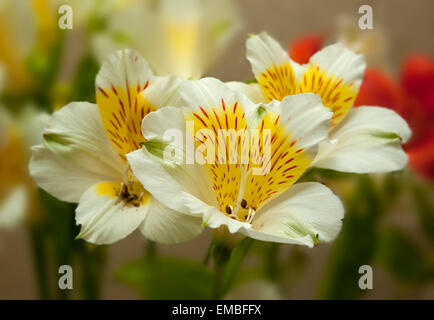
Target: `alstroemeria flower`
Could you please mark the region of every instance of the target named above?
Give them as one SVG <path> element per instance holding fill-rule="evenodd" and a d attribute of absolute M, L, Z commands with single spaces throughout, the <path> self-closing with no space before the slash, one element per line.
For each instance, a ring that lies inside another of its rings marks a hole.
<path fill-rule="evenodd" d="M 426 178 L 434 180 L 434 58 L 423 54 L 413 54 L 404 61 L 402 68 L 400 82 L 407 99 L 407 103 L 402 107 L 400 111 L 404 118 L 408 119 L 411 127 L 415 133 L 413 138 L 405 147 L 410 159 L 409 165 Z"/>
<path fill-rule="evenodd" d="M 288 50 L 290 58 L 296 62 L 302 64 L 308 63 L 311 56 L 320 50 L 323 46 L 325 40 L 325 36 L 321 35 L 304 35 L 304 36 L 297 38 L 294 42 L 289 45 Z"/>
<path fill-rule="evenodd" d="M 300 65 L 291 60 L 285 50 L 273 39 L 265 33 L 250 37 L 247 41 L 247 57 L 251 64 L 255 76 L 266 101 L 281 100 L 289 95 L 310 92 L 320 95 L 323 103 L 333 114 L 328 140 L 322 143 L 318 154 L 312 165 L 318 167 L 340 171 L 362 173 L 385 172 L 403 169 L 407 162 L 407 156 L 400 146 L 409 139 L 411 132 L 406 122 L 396 113 L 386 108 L 374 107 L 364 107 L 352 108 L 362 81 L 365 68 L 365 64 L 363 56 L 352 52 L 339 43 L 324 48 L 311 57 L 308 64 Z"/>
<path fill-rule="evenodd" d="M 134 173 L 153 196 L 174 210 L 202 217 L 205 225 L 211 228 L 226 226 L 231 233 L 239 232 L 253 238 L 266 241 L 301 244 L 311 246 L 320 241 L 329 241 L 334 239 L 340 229 L 344 211 L 340 200 L 326 187 L 318 183 L 304 183 L 294 184 L 306 170 L 316 154 L 319 143 L 327 137 L 332 114 L 322 104 L 318 95 L 306 94 L 287 97 L 280 102 L 274 101 L 266 105 L 253 103 L 244 95 L 230 90 L 228 86 L 214 78 L 205 78 L 198 81 L 186 81 L 179 90 L 179 107 L 166 107 L 148 115 L 142 122 L 142 132 L 147 141 L 142 149 L 126 155 Z M 182 134 L 182 139 L 172 137 L 174 131 Z M 193 152 L 196 160 L 188 162 Z"/>
<path fill-rule="evenodd" d="M 33 84 L 30 73 L 26 64 L 26 60 L 38 42 L 38 31 L 43 29 L 41 23 L 41 15 L 44 10 L 37 10 L 43 2 L 32 5 L 32 1 L 15 1 L 10 0 L 6 1 L 0 1 L 0 62 L 4 65 L 6 78 L 5 84 L 6 90 L 22 90 L 29 87 Z"/>
<path fill-rule="evenodd" d="M 70 37 L 71 29 L 66 36 L 64 31 L 59 28 L 58 21 L 63 15 L 58 12 L 62 5 L 67 5 L 71 7 L 73 11 L 73 30 L 79 29 L 88 19 L 94 9 L 109 5 L 107 0 L 99 1 L 97 6 L 92 1 L 74 0 L 62 1 L 64 0 L 29 0 L 25 1 L 7 0 L 0 0 L 0 63 L 4 64 L 7 81 L 5 83 L 5 88 L 8 92 L 21 93 L 24 89 L 33 88 L 36 84 L 34 76 L 35 69 L 43 68 L 48 61 L 52 49 L 61 32 L 66 37 Z"/>
<path fill-rule="evenodd" d="M 125 155 L 130 152 L 139 148 L 144 141 L 140 128 L 143 116 L 167 104 L 182 80 L 172 77 L 154 77 L 146 62 L 138 53 L 128 50 L 115 52 L 103 65 L 96 79 L 96 104 L 84 102 L 73 102 L 54 113 L 43 133 L 43 144 L 33 148 L 33 156 L 30 163 L 30 172 L 40 187 L 63 201 L 79 203 L 76 212 L 76 222 L 82 226 L 79 237 L 96 244 L 108 244 L 124 238 L 138 228 L 144 236 L 152 240 L 166 243 L 186 240 L 201 232 L 200 220 L 174 211 L 165 206 L 150 195 L 137 180 L 128 165 Z"/>
<path fill-rule="evenodd" d="M 359 94 L 355 102 L 355 106 L 364 105 L 379 105 L 392 109 L 402 116 L 409 124 L 413 133 L 412 138 L 405 144 L 404 148 L 409 157 L 409 166 L 421 175 L 429 179 L 434 179 L 434 76 L 434 62 L 432 58 L 421 54 L 413 54 L 404 61 L 400 79 L 401 85 L 399 85 L 384 71 L 376 69 L 367 69 L 365 75 Z"/>
<path fill-rule="evenodd" d="M 238 11 L 232 0 L 165 0 L 149 1 L 133 0 L 121 5 L 108 16 L 106 28 L 92 38 L 92 45 L 98 58 L 105 57 L 106 53 L 126 46 L 138 50 L 149 63 L 152 69 L 159 75 L 176 75 L 181 77 L 199 79 L 217 59 L 229 42 L 240 29 L 241 21 Z"/>
<path fill-rule="evenodd" d="M 387 50 L 387 40 L 381 26 L 376 25 L 375 29 L 368 32 L 359 28 L 358 24 L 353 23 L 358 17 L 343 15 L 338 17 L 336 26 L 330 30 L 319 32 L 315 34 L 308 34 L 302 35 L 292 40 L 288 47 L 288 52 L 291 58 L 296 62 L 300 64 L 304 64 L 309 62 L 309 58 L 321 49 L 325 44 L 330 43 L 339 42 L 352 51 L 359 54 L 363 54 L 370 67 L 374 65 L 385 64 L 385 54 Z"/>

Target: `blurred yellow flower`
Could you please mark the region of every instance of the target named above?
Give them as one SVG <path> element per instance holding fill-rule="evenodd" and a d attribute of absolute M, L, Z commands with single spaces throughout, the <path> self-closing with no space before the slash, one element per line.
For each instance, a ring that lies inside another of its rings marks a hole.
<path fill-rule="evenodd" d="M 32 66 L 39 68 L 44 69 L 49 55 L 49 50 L 52 49 L 61 31 L 58 25 L 58 20 L 61 16 L 58 11 L 61 5 L 67 4 L 73 9 L 73 24 L 74 28 L 82 26 L 96 7 L 97 2 L 78 0 L 70 0 L 66 3 L 61 0 L 30 0 L 26 1 L 6 0 L 0 0 L 0 62 L 4 65 L 6 80 L 5 90 L 15 92 L 24 90 L 32 87 L 35 83 L 35 79 L 32 78 L 31 70 Z M 108 0 L 104 0 L 101 4 L 109 3 Z"/>
<path fill-rule="evenodd" d="M 33 10 L 31 1 L 14 1 L 2 0 L 0 3 L 0 60 L 4 66 L 7 79 L 7 89 L 16 88 L 26 88 L 31 85 L 31 78 L 25 65 L 25 60 L 28 56 L 36 43 L 37 35 L 37 22 L 36 11 Z"/>
<path fill-rule="evenodd" d="M 97 56 L 101 61 L 109 53 L 119 48 L 130 47 L 139 51 L 149 63 L 152 69 L 159 75 L 173 74 L 185 78 L 199 78 L 211 65 L 218 57 L 241 26 L 241 21 L 237 11 L 231 0 L 191 0 L 179 1 L 175 0 L 147 1 L 132 1 L 125 2 L 109 16 L 107 29 L 100 32 L 93 38 L 92 45 Z"/>
<path fill-rule="evenodd" d="M 37 187 L 28 174 L 28 161 L 30 157 L 30 147 L 40 142 L 42 138 L 42 129 L 48 118 L 47 114 L 38 112 L 30 106 L 25 108 L 18 116 L 14 117 L 7 113 L 3 107 L 0 107 L 0 178 L 0 229 L 11 229 L 23 221 L 27 214 L 37 214 L 39 207 L 37 191 Z"/>
<path fill-rule="evenodd" d="M 374 65 L 383 65 L 388 62 L 385 56 L 387 49 L 387 38 L 381 26 L 376 25 L 374 30 L 361 30 L 356 22 L 355 24 L 356 18 L 346 15 L 341 15 L 337 21 L 336 34 L 335 38 L 353 52 L 364 55 L 368 65 L 372 67 Z"/>

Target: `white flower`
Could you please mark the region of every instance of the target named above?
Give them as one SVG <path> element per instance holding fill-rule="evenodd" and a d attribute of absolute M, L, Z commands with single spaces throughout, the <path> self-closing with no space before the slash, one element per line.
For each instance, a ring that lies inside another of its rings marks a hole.
<path fill-rule="evenodd" d="M 27 209 L 28 198 L 26 190 L 24 186 L 22 176 L 23 176 L 20 164 L 23 164 L 21 145 L 19 137 L 19 133 L 11 118 L 7 112 L 1 108 L 0 111 L 0 174 L 1 178 L 0 185 L 0 229 L 2 230 L 15 228 L 23 219 Z"/>
<path fill-rule="evenodd" d="M 181 80 L 173 77 L 154 77 L 146 62 L 138 53 L 128 50 L 115 52 L 103 65 L 96 79 L 96 104 L 84 102 L 73 102 L 54 113 L 44 131 L 42 144 L 33 148 L 33 154 L 30 164 L 30 172 L 40 187 L 61 200 L 79 203 L 76 212 L 76 222 L 82 226 L 79 237 L 96 244 L 108 244 L 120 240 L 139 228 L 143 235 L 151 240 L 168 243 L 186 240 L 201 232 L 200 220 L 174 211 L 165 206 L 150 195 L 137 180 L 126 162 L 125 154 L 139 148 L 145 140 L 140 131 L 141 120 L 144 116 L 169 102 L 171 97 L 179 85 Z"/>
<path fill-rule="evenodd" d="M 309 92 L 319 94 L 324 105 L 332 111 L 333 115 L 329 135 L 329 139 L 321 143 L 320 150 L 312 165 L 313 166 L 347 172 L 365 173 L 384 172 L 399 170 L 406 166 L 408 158 L 400 146 L 410 138 L 411 132 L 406 122 L 397 114 L 393 111 L 385 108 L 364 106 L 352 108 L 358 93 L 365 69 L 364 57 L 354 53 L 347 49 L 340 43 L 328 46 L 312 56 L 308 64 L 301 66 L 290 59 L 287 54 L 277 42 L 265 33 L 250 37 L 247 41 L 247 57 L 251 64 L 253 72 L 259 85 L 255 87 L 238 84 L 236 89 L 241 90 L 257 101 L 261 100 L 270 101 L 274 99 L 280 100 L 289 95 Z"/>
<path fill-rule="evenodd" d="M 35 86 L 34 74 L 30 70 L 29 65 L 37 64 L 38 69 L 44 65 L 50 55 L 50 51 L 60 33 L 67 38 L 71 36 L 72 30 L 66 32 L 59 29 L 58 20 L 65 13 L 59 14 L 59 8 L 63 5 L 71 6 L 72 12 L 71 20 L 74 31 L 81 28 L 95 11 L 108 11 L 113 7 L 112 0 L 91 1 L 75 0 L 31 0 L 27 1 L 5 0 L 0 0 L 0 63 L 4 64 L 5 72 L 7 79 L 4 84 L 7 90 L 22 92 L 24 88 Z"/>
<path fill-rule="evenodd" d="M 28 175 L 27 166 L 30 155 L 30 147 L 36 143 L 40 143 L 42 130 L 48 119 L 48 114 L 39 112 L 28 105 L 18 116 L 13 117 L 0 105 L 0 175 L 1 179 L 0 184 L 0 229 L 12 229 L 19 225 L 30 211 L 37 210 L 36 197 L 36 187 Z"/>
<path fill-rule="evenodd" d="M 274 101 L 266 105 L 253 103 L 243 95 L 234 92 L 221 82 L 210 77 L 197 81 L 187 81 L 180 87 L 178 104 L 184 107 L 167 107 L 150 114 L 142 122 L 142 132 L 147 141 L 142 149 L 126 155 L 136 176 L 153 196 L 174 210 L 203 217 L 204 225 L 215 229 L 225 224 L 231 233 L 238 232 L 259 240 L 301 244 L 312 246 L 319 241 L 329 241 L 334 239 L 340 229 L 344 211 L 341 202 L 329 189 L 318 183 L 304 183 L 294 184 L 307 168 L 317 152 L 319 142 L 326 138 L 332 114 L 322 104 L 318 95 L 306 94 L 287 97 L 282 102 Z M 211 146 L 205 153 L 215 151 L 216 158 L 203 164 L 184 161 L 178 156 L 171 157 L 163 156 L 167 150 L 181 151 L 182 158 L 189 157 L 187 142 L 190 134 L 196 141 L 196 153 L 204 155 L 203 145 Z M 230 135 L 229 143 L 213 140 L 212 135 L 218 136 L 220 131 L 232 129 L 233 133 L 248 132 L 251 138 Z M 247 156 L 247 162 L 231 161 L 231 151 L 220 158 L 218 151 L 220 145 L 226 151 L 233 141 L 237 147 L 233 161 Z M 168 136 L 168 132 L 175 129 L 184 133 L 185 142 Z M 194 131 L 186 121 L 194 122 Z M 251 142 L 250 148 L 244 149 Z"/>
<path fill-rule="evenodd" d="M 22 90 L 22 88 L 28 86 L 31 81 L 30 76 L 25 63 L 25 60 L 29 55 L 36 44 L 38 27 L 36 13 L 32 8 L 31 1 L 22 1 L 0 0 L 0 19 L 1 23 L 0 32 L 0 61 L 3 65 L 5 75 L 7 78 L 4 84 L 7 88 L 13 87 Z"/>
<path fill-rule="evenodd" d="M 338 16 L 334 38 L 345 45 L 349 49 L 353 52 L 363 54 L 368 63 L 368 65 L 372 67 L 374 65 L 383 66 L 387 63 L 386 54 L 388 50 L 388 45 L 386 33 L 382 26 L 377 23 L 374 29 L 364 32 L 354 21 L 358 20 L 357 16 L 344 15 Z"/>
<path fill-rule="evenodd" d="M 107 28 L 93 38 L 92 45 L 97 57 L 104 58 L 107 53 L 125 46 L 133 48 L 139 51 L 149 63 L 152 69 L 159 75 L 173 74 L 185 78 L 199 78 L 214 62 L 240 28 L 240 18 L 232 0 L 173 0 L 141 1 L 133 0 L 109 16 Z"/>

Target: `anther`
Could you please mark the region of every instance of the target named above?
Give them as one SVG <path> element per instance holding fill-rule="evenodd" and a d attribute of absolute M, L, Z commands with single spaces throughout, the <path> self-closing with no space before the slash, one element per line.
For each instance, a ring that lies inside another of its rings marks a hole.
<path fill-rule="evenodd" d="M 227 205 L 225 208 L 226 213 L 230 215 L 232 214 L 232 209 L 233 211 L 232 206 L 228 205 Z"/>
<path fill-rule="evenodd" d="M 244 199 L 242 199 L 241 203 L 241 207 L 245 209 L 247 208 L 247 201 Z"/>

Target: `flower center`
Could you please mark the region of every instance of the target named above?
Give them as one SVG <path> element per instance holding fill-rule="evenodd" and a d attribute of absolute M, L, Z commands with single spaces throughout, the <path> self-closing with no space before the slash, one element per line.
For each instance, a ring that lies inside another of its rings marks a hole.
<path fill-rule="evenodd" d="M 196 148 L 200 149 L 205 158 L 211 151 L 215 155 L 212 163 L 206 162 L 204 165 L 220 210 L 231 218 L 250 223 L 253 219 L 257 210 L 267 202 L 289 188 L 301 175 L 305 171 L 312 159 L 300 148 L 285 127 L 279 123 L 279 116 L 271 112 L 265 112 L 256 129 L 249 131 L 243 108 L 237 103 L 227 107 L 222 99 L 221 106 L 205 110 L 200 107 L 201 111 L 190 114 L 186 118 L 194 121 L 194 135 Z M 216 138 L 210 143 L 212 135 Z M 242 129 L 244 134 L 238 134 Z M 222 134 L 222 130 L 227 134 Z"/>
<path fill-rule="evenodd" d="M 124 205 L 129 206 L 139 207 L 140 205 L 144 205 L 148 202 L 150 198 L 150 194 L 146 191 L 142 185 L 135 177 L 132 172 L 130 168 L 127 168 L 125 172 L 124 181 L 122 182 L 108 182 L 100 183 L 97 188 L 97 194 L 109 196 L 110 198 L 117 199 L 117 202 L 122 202 Z"/>

